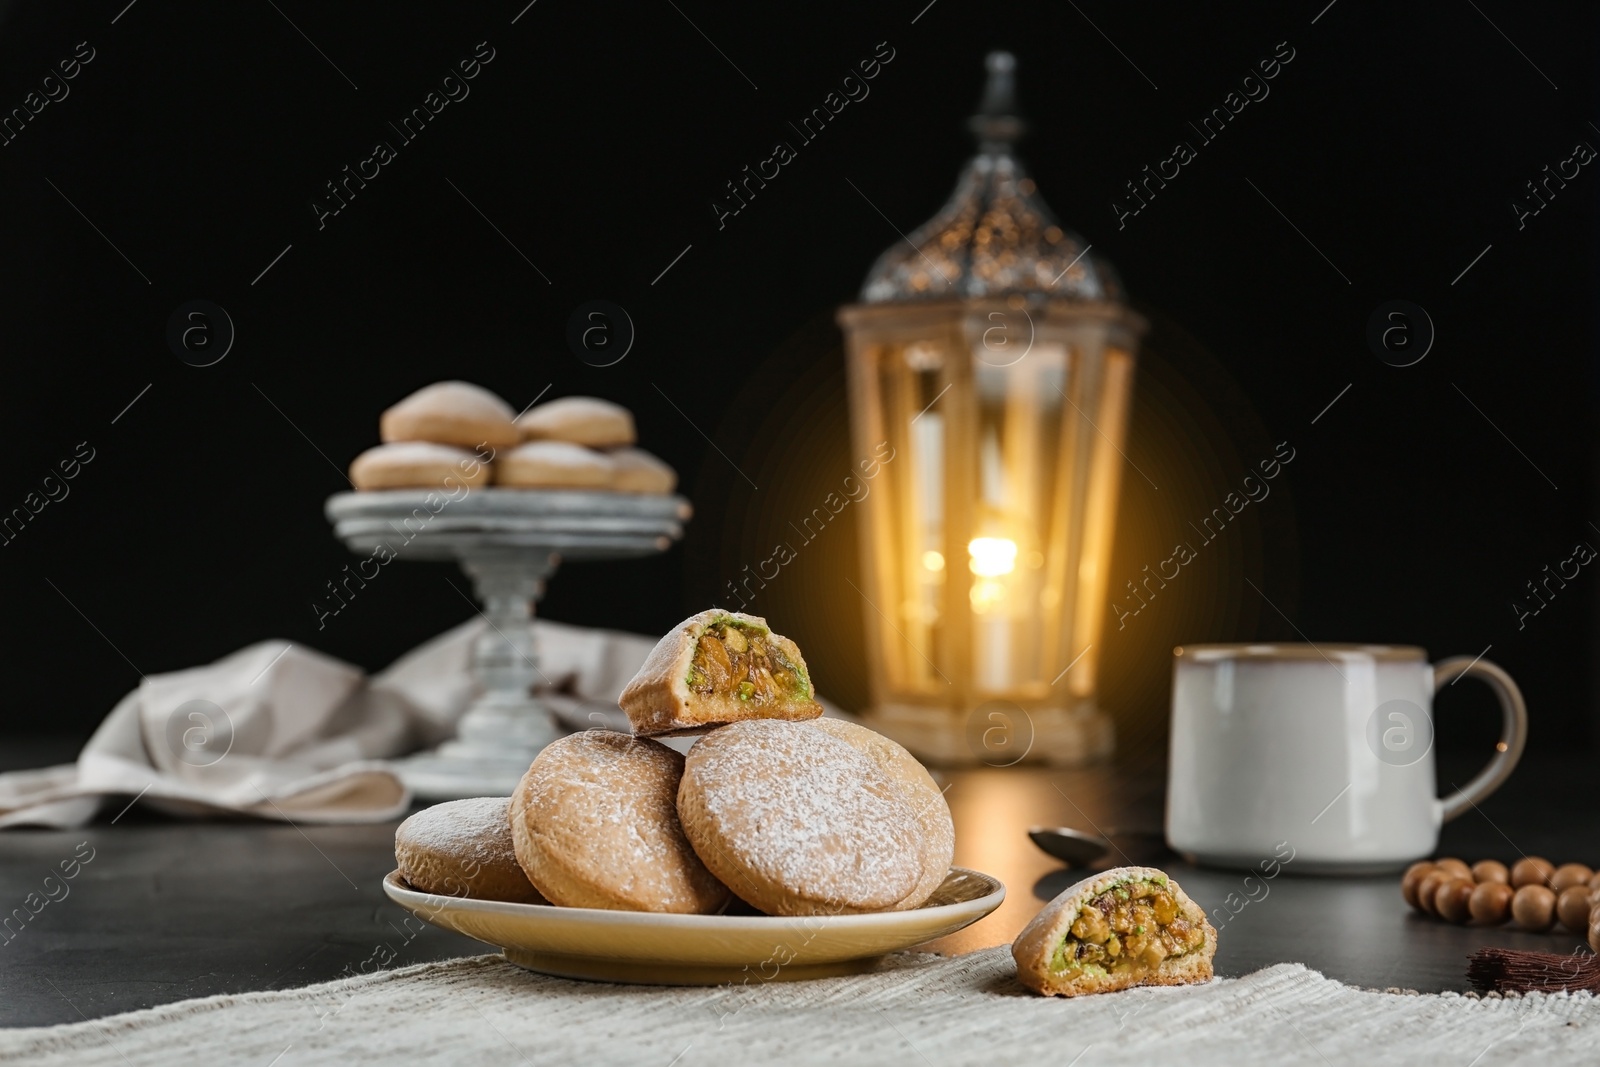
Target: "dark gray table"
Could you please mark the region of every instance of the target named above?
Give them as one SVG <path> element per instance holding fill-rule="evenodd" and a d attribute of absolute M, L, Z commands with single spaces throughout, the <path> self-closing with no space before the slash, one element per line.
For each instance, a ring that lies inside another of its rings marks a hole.
<path fill-rule="evenodd" d="M 60 899 L 46 904 L 7 940 L 0 934 L 0 1025 L 19 1026 L 68 1022 L 210 994 L 292 987 L 336 978 L 391 956 L 394 967 L 490 951 L 486 946 L 431 927 L 410 937 L 379 885 L 392 866 L 392 825 L 317 828 L 243 822 L 178 823 L 132 809 L 111 826 L 115 805 L 95 827 L 69 832 L 22 831 L 0 834 L 0 907 L 8 915 L 84 844 L 94 851 Z M 1375 988 L 1464 989 L 1466 956 L 1488 944 L 1567 952 L 1578 942 L 1574 936 L 1453 927 L 1411 915 L 1399 899 L 1395 878 L 1313 879 L 1285 874 L 1271 882 L 1266 896 L 1245 906 L 1219 931 L 1218 972 L 1233 976 L 1281 961 L 1300 961 L 1342 981 Z M 958 863 L 989 871 L 1006 881 L 1011 897 L 996 914 L 932 947 L 950 953 L 1006 943 L 1049 897 L 1077 878 L 1031 846 L 1022 832 L 1030 824 L 1158 826 L 1163 782 L 1158 769 L 1064 771 L 1014 768 L 953 772 L 948 795 L 958 828 Z M 1471 859 L 1541 853 L 1556 861 L 1600 862 L 1600 813 L 1591 790 L 1592 756 L 1532 756 L 1500 794 L 1446 829 L 1441 851 Z M 1129 837 L 1119 842 L 1130 861 L 1164 866 L 1209 910 L 1244 890 L 1241 874 L 1190 869 L 1155 842 Z M 59 746 L 7 747 L 0 764 L 15 767 L 63 757 Z M 1474 760 L 1445 760 L 1440 778 L 1470 773 Z"/>

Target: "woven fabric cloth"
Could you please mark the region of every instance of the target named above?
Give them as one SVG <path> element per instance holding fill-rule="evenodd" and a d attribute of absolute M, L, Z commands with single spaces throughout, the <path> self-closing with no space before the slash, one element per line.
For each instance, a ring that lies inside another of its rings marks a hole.
<path fill-rule="evenodd" d="M 84 1023 L 0 1032 L 0 1058 L 45 1067 L 177 1063 L 287 1067 L 381 1061 L 407 1065 L 480 1063 L 607 1064 L 684 1067 L 706 1064 L 1104 1064 L 1330 1064 L 1429 1065 L 1594 1063 L 1600 1056 L 1600 1000 L 1586 993 L 1481 999 L 1456 995 L 1403 995 L 1356 990 L 1293 963 L 1199 986 L 1144 989 L 1065 1000 L 1040 998 L 1018 986 L 1005 946 L 958 957 L 900 956 L 875 975 L 692 989 L 574 982 L 531 974 L 494 955 L 437 963 L 291 990 L 198 999 Z"/>
<path fill-rule="evenodd" d="M 375 677 L 322 654 L 279 640 L 259 642 L 208 665 L 148 676 L 109 713 L 73 764 L 0 774 L 0 827 L 41 825 L 61 828 L 87 824 L 110 797 L 133 796 L 180 818 L 236 814 L 301 823 L 375 822 L 398 818 L 410 807 L 411 795 L 385 760 L 449 739 L 472 698 L 471 649 L 487 624 L 477 617 L 414 649 Z M 571 728 L 627 727 L 615 701 L 656 643 L 649 637 L 534 620 L 540 663 L 539 697 Z"/>

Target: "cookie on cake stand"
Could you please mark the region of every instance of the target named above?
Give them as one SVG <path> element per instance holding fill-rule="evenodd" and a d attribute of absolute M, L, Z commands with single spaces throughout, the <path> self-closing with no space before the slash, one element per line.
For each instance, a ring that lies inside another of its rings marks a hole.
<path fill-rule="evenodd" d="M 692 509 L 686 499 L 669 493 L 458 487 L 454 494 L 438 489 L 395 489 L 338 493 L 324 507 L 335 533 L 354 554 L 370 555 L 385 545 L 399 559 L 456 560 L 471 579 L 488 626 L 472 650 L 472 669 L 479 693 L 457 726 L 457 737 L 434 750 L 395 762 L 395 769 L 417 797 L 430 801 L 511 794 L 537 752 L 561 734 L 552 712 L 530 692 L 540 675 L 531 621 L 545 583 L 564 559 L 617 559 L 653 555 L 680 539 Z"/>

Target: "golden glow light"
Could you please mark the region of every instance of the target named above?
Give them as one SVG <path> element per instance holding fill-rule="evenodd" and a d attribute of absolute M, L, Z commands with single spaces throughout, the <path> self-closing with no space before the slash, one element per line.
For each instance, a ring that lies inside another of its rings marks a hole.
<path fill-rule="evenodd" d="M 943 570 L 945 563 L 943 555 L 937 551 L 929 550 L 922 553 L 922 565 L 926 570 L 935 572 Z"/>
<path fill-rule="evenodd" d="M 973 583 L 969 596 L 972 608 L 977 614 L 985 614 L 1004 601 L 1006 593 L 1005 587 L 1002 583 L 989 579 L 982 579 Z"/>
<path fill-rule="evenodd" d="M 1010 573 L 1015 569 L 1018 550 L 1016 543 L 1008 538 L 980 537 L 970 541 L 968 547 L 970 556 L 969 567 L 973 574 L 990 578 Z"/>

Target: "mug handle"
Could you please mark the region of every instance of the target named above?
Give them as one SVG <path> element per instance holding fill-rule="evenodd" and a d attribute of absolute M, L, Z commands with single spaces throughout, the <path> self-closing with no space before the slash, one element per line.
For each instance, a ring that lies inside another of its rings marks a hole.
<path fill-rule="evenodd" d="M 1528 721 L 1526 706 L 1520 690 L 1507 672 L 1490 661 L 1462 656 L 1442 661 L 1433 666 L 1433 686 L 1435 695 L 1441 687 L 1465 676 L 1474 676 L 1488 684 L 1497 697 L 1503 716 L 1502 732 L 1495 756 L 1465 787 L 1440 800 L 1441 821 L 1449 822 L 1494 792 L 1509 776 L 1523 753 L 1527 741 Z"/>

